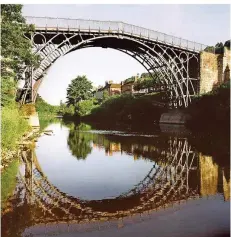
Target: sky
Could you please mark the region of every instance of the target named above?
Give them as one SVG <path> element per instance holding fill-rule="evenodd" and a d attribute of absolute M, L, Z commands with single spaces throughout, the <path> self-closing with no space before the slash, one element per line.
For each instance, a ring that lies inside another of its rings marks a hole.
<path fill-rule="evenodd" d="M 74 5 L 68 4 L 64 5 L 62 4 L 50 5 L 26 4 L 23 8 L 23 16 L 41 16 L 80 19 L 120 21 L 154 30 L 207 45 L 214 45 L 218 42 L 224 42 L 230 38 L 230 5 L 185 5 L 179 4 L 169 5 L 145 4 L 147 5 L 104 4 Z M 66 95 L 66 90 L 72 79 L 79 75 L 86 75 L 88 79 L 92 82 L 94 86 L 105 85 L 105 81 L 111 80 L 115 82 L 119 82 L 138 73 L 145 72 L 145 68 L 130 56 L 116 50 L 111 49 L 93 48 L 82 49 L 77 50 L 59 58 L 50 68 L 41 85 L 38 93 L 50 104 L 58 105 L 60 100 L 65 101 Z"/>

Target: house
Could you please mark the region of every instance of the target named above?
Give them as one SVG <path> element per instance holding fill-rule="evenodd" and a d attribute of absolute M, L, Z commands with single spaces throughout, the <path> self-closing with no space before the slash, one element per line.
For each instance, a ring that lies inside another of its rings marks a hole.
<path fill-rule="evenodd" d="M 107 81 L 106 80 L 105 85 L 103 88 L 102 86 L 98 88 L 98 89 L 94 91 L 94 97 L 97 99 L 102 99 L 103 97 L 104 90 L 105 91 L 107 91 L 109 96 L 111 96 L 117 94 L 121 94 L 121 84 L 119 83 L 113 83 L 113 81 Z"/>
<path fill-rule="evenodd" d="M 121 94 L 121 84 L 119 83 L 113 83 L 113 81 L 109 81 L 109 82 L 106 81 L 105 85 L 104 90 L 107 90 L 110 97 L 111 96 L 117 94 Z"/>

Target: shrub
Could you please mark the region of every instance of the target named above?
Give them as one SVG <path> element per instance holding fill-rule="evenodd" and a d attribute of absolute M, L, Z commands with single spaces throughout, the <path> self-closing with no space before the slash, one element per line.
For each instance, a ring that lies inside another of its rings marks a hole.
<path fill-rule="evenodd" d="M 16 143 L 29 128 L 28 122 L 22 117 L 20 112 L 19 111 L 16 107 L 3 107 L 2 110 L 2 131 L 1 129 L 2 135 L 2 148 L 5 149 L 12 149 L 16 148 L 17 144 Z"/>
<path fill-rule="evenodd" d="M 95 103 L 96 102 L 92 99 L 88 100 L 85 100 L 78 103 L 78 107 L 77 112 L 79 116 L 84 116 L 90 114 L 91 110 L 96 107 Z"/>

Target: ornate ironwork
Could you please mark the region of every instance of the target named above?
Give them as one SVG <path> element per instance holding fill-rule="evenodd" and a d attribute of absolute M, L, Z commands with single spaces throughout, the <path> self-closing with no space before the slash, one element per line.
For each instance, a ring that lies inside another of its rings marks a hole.
<path fill-rule="evenodd" d="M 172 106 L 177 107 L 187 107 L 191 100 L 191 97 L 198 93 L 199 83 L 199 52 L 207 46 L 151 30 L 121 22 L 105 21 L 95 21 L 91 20 L 33 17 L 26 17 L 26 23 L 35 25 L 35 33 L 28 35 L 24 35 L 32 42 L 34 49 L 34 53 L 41 56 L 41 62 L 39 67 L 30 70 L 34 72 L 32 77 L 33 87 L 28 93 L 28 78 L 26 81 L 21 98 L 21 103 L 31 102 L 35 102 L 39 86 L 41 83 L 45 74 L 52 64 L 61 56 L 78 49 L 90 47 L 96 47 L 111 48 L 119 50 L 131 56 L 141 63 L 153 78 L 158 73 L 160 81 L 167 89 Z"/>

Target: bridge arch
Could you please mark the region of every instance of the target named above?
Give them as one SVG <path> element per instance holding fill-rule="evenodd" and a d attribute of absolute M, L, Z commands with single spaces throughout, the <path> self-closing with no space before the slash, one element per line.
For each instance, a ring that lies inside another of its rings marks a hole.
<path fill-rule="evenodd" d="M 44 76 L 53 63 L 60 57 L 76 50 L 84 48 L 94 47 L 111 48 L 127 54 L 137 60 L 148 72 L 153 79 L 158 73 L 160 83 L 164 85 L 169 94 L 170 99 L 175 107 L 182 106 L 187 107 L 191 100 L 191 96 L 198 94 L 199 72 L 199 51 L 205 46 L 199 45 L 199 50 L 194 43 L 194 48 L 189 46 L 192 42 L 188 41 L 184 42 L 184 40 L 153 31 L 119 22 L 105 22 L 77 20 L 79 24 L 74 26 L 74 20 L 66 19 L 70 23 L 55 27 L 41 22 L 41 20 L 48 22 L 46 18 L 39 18 L 40 22 L 37 24 L 38 18 L 33 18 L 27 17 L 27 22 L 35 24 L 36 32 L 25 36 L 32 42 L 34 49 L 34 53 L 40 56 L 41 60 L 40 64 L 38 68 L 33 68 L 32 72 L 26 82 L 21 95 L 21 101 L 24 103 L 29 100 L 35 102 L 38 90 Z M 94 25 L 102 25 L 102 23 L 109 25 L 109 28 L 105 27 L 98 28 Z M 172 42 L 167 38 L 172 37 Z M 158 37 L 151 37 L 155 34 Z M 133 30 L 129 31 L 130 27 Z"/>
<path fill-rule="evenodd" d="M 159 162 L 155 164 L 143 180 L 126 193 L 112 199 L 92 200 L 84 200 L 68 195 L 60 190 L 50 182 L 43 172 L 36 157 L 36 154 L 31 150 L 24 151 L 21 156 L 25 166 L 25 175 L 21 174 L 22 180 L 27 190 L 33 197 L 32 202 L 36 202 L 43 211 L 49 214 L 47 217 L 52 223 L 58 220 L 66 221 L 67 220 L 92 221 L 97 220 L 105 220 L 109 221 L 115 219 L 123 218 L 131 215 L 135 215 L 141 212 L 156 209 L 175 202 L 195 195 L 198 192 L 189 186 L 189 176 L 195 168 L 196 161 L 195 153 L 188 143 L 187 139 L 177 138 L 171 138 L 169 141 L 169 148 L 164 157 Z M 45 220 L 36 220 L 40 223 Z M 160 154 L 164 151 L 160 149 Z"/>

